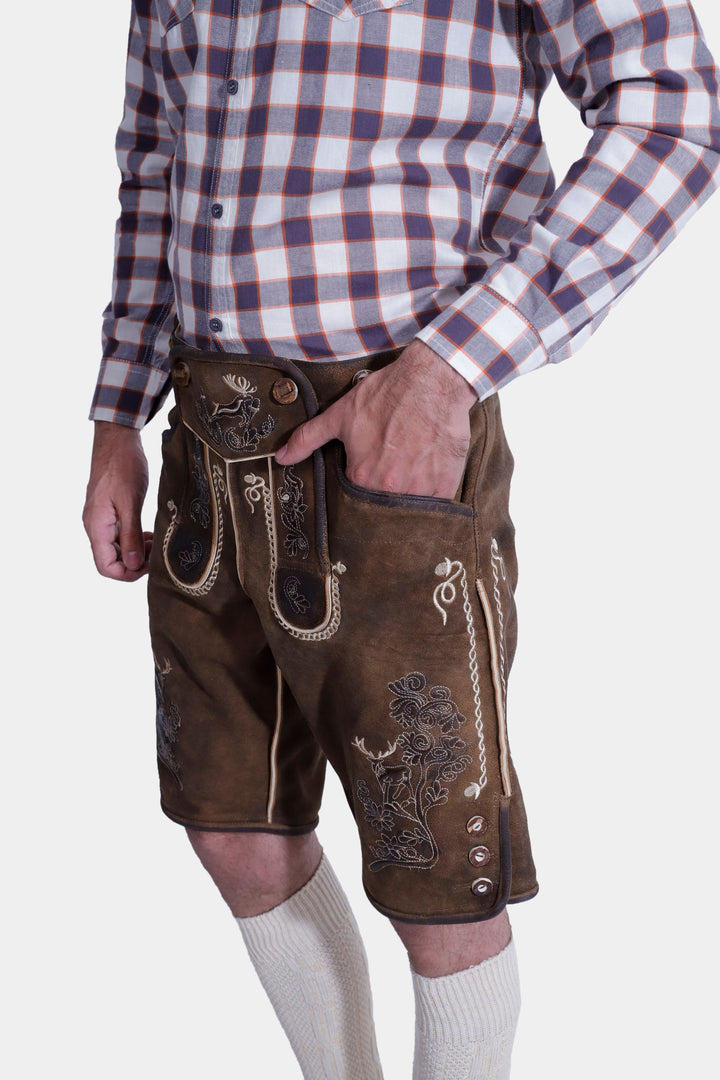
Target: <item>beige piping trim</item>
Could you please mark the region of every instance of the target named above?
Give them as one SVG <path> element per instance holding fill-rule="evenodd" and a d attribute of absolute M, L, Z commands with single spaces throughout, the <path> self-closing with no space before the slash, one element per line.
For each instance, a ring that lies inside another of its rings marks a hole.
<path fill-rule="evenodd" d="M 283 698 L 282 689 L 283 680 L 280 670 L 276 664 L 276 715 L 275 728 L 270 753 L 270 776 L 267 809 L 267 822 L 272 823 L 277 787 L 277 749 L 282 721 Z"/>
<path fill-rule="evenodd" d="M 488 596 L 483 583 L 480 579 L 476 579 L 476 585 L 483 609 L 488 632 L 491 656 L 491 665 L 498 722 L 498 728 L 500 759 L 500 766 L 504 790 L 504 794 L 509 797 L 512 793 L 512 787 L 509 768 L 509 751 L 506 720 L 499 663 L 499 654 L 492 612 Z"/>

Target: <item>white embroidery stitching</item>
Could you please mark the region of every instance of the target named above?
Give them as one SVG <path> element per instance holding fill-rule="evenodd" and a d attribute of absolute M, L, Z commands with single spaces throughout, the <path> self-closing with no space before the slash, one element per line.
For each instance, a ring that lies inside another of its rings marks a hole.
<path fill-rule="evenodd" d="M 211 471 L 213 500 L 216 510 L 217 532 L 215 551 L 213 559 L 204 578 L 194 586 L 180 581 L 172 570 L 168 557 L 168 548 L 176 528 L 178 511 L 177 507 L 172 500 L 168 501 L 167 506 L 171 513 L 171 521 L 164 538 L 163 545 L 163 558 L 168 573 L 176 587 L 191 595 L 206 595 L 212 588 L 218 575 L 223 544 L 224 524 L 223 515 L 220 504 L 220 495 L 224 496 L 227 503 L 227 489 L 221 467 L 215 462 Z M 208 450 L 206 446 L 205 451 L 207 465 Z"/>
<path fill-rule="evenodd" d="M 263 479 L 252 474 L 245 474 L 244 479 L 247 486 L 244 493 L 246 501 L 247 501 L 251 511 L 254 515 L 255 506 L 254 504 L 260 501 L 263 495 L 264 481 Z"/>
<path fill-rule="evenodd" d="M 248 474 L 243 478 L 250 487 L 246 488 L 245 495 L 247 500 L 259 501 L 262 494 L 270 556 L 270 575 L 268 595 L 271 610 L 282 627 L 292 636 L 301 640 L 314 641 L 326 640 L 335 634 L 341 622 L 341 609 L 338 576 L 346 571 L 345 565 L 340 562 L 331 565 L 331 573 L 326 581 L 327 620 L 314 630 L 303 630 L 287 622 L 278 607 L 275 595 L 275 578 L 277 567 L 277 546 L 274 508 L 272 491 L 265 479 L 254 474 Z M 271 459 L 267 458 L 269 477 L 271 477 Z"/>
<path fill-rule="evenodd" d="M 500 553 L 497 540 L 493 538 L 491 544 L 491 563 L 493 578 L 493 594 L 498 615 L 500 671 L 504 701 L 506 701 L 507 692 L 506 679 L 505 634 L 504 615 L 499 585 L 500 576 L 507 585 L 507 573 L 503 557 Z"/>
<path fill-rule="evenodd" d="M 475 707 L 475 725 L 478 738 L 478 750 L 479 776 L 477 781 L 470 784 L 464 791 L 465 796 L 477 799 L 487 782 L 487 765 L 478 668 L 474 621 L 468 593 L 466 570 L 460 561 L 452 561 L 446 557 L 435 569 L 435 575 L 447 578 L 434 589 L 433 601 L 443 618 L 443 625 L 447 624 L 447 608 L 455 601 L 457 595 L 456 582 L 459 578 L 463 596 L 463 605 L 469 642 L 468 660 Z"/>

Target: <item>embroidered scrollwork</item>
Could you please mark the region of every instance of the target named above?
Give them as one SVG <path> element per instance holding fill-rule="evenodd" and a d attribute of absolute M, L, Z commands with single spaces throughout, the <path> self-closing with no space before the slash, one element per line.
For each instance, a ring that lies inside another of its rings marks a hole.
<path fill-rule="evenodd" d="M 286 531 L 284 542 L 285 551 L 292 558 L 298 557 L 307 558 L 309 551 L 309 543 L 308 538 L 303 529 L 303 524 L 308 507 L 303 500 L 303 481 L 296 474 L 293 466 L 288 466 L 283 469 L 283 483 L 277 488 L 277 497 L 280 503 L 281 509 L 280 520 Z"/>
<path fill-rule="evenodd" d="M 278 568 L 278 548 L 273 494 L 265 478 L 249 472 L 243 477 L 246 485 L 244 496 L 253 514 L 256 503 L 262 501 L 263 505 L 270 558 L 268 597 L 271 610 L 282 627 L 292 636 L 305 641 L 323 641 L 334 635 L 340 626 L 341 612 L 339 577 L 347 569 L 341 561 L 331 565 L 329 579 L 325 580 L 326 594 L 329 585 L 324 621 L 313 629 L 305 629 L 292 625 L 281 612 L 275 592 L 275 587 Z M 300 589 L 299 579 L 293 587 L 293 577 L 288 577 L 284 584 L 291 592 L 284 591 L 283 595 L 299 615 L 310 608 L 310 602 Z"/>
<path fill-rule="evenodd" d="M 191 519 L 201 525 L 202 529 L 209 529 L 211 518 L 211 498 L 210 485 L 205 468 L 203 457 L 203 446 L 199 439 L 195 438 L 193 448 L 193 461 L 192 476 L 195 481 L 198 493 L 191 503 L 189 509 Z"/>
<path fill-rule="evenodd" d="M 387 686 L 393 695 L 388 714 L 404 729 L 394 742 L 388 744 L 387 749 L 375 753 L 367 749 L 364 738 L 356 737 L 353 744 L 370 762 L 380 796 L 379 801 L 374 801 L 368 781 L 358 781 L 356 790 L 367 820 L 379 835 L 371 850 L 373 858 L 369 869 L 376 871 L 391 865 L 427 870 L 436 864 L 441 851 L 428 819 L 434 809 L 448 801 L 450 785 L 471 763 L 466 744 L 456 733 L 466 721 L 452 698 L 450 688 L 441 685 L 428 688 L 425 674 L 412 672 Z"/>
<path fill-rule="evenodd" d="M 193 450 L 193 466 L 191 474 L 195 482 L 195 495 L 187 506 L 185 522 L 178 507 L 172 499 L 167 504 L 171 517 L 163 542 L 163 558 L 170 577 L 178 588 L 189 594 L 202 595 L 210 591 L 217 577 L 223 545 L 224 524 L 221 500 L 229 500 L 222 467 L 214 461 L 208 475 L 209 452 L 197 438 Z M 187 526 L 189 519 L 203 532 L 197 536 L 198 529 L 190 530 Z M 195 571 L 201 571 L 197 580 L 192 580 Z"/>
<path fill-rule="evenodd" d="M 433 591 L 433 602 L 442 615 L 443 625 L 447 625 L 448 611 L 457 598 L 457 584 L 462 592 L 463 610 L 468 638 L 468 663 L 475 707 L 475 725 L 478 741 L 478 754 L 479 774 L 478 779 L 467 786 L 464 793 L 467 797 L 477 799 L 487 782 L 487 760 L 477 657 L 477 650 L 474 619 L 470 602 L 466 570 L 461 561 L 452 561 L 447 557 L 435 567 L 435 574 L 444 579 Z"/>
<path fill-rule="evenodd" d="M 159 759 L 167 768 L 173 776 L 180 789 L 183 788 L 180 770 L 175 754 L 175 746 L 179 729 L 181 725 L 181 719 L 177 706 L 166 699 L 165 682 L 166 677 L 172 669 L 169 661 L 166 659 L 162 669 L 156 663 L 155 678 L 157 754 Z"/>
<path fill-rule="evenodd" d="M 310 609 L 310 602 L 302 592 L 299 579 L 293 576 L 286 579 L 283 584 L 283 592 L 293 610 L 303 614 Z"/>

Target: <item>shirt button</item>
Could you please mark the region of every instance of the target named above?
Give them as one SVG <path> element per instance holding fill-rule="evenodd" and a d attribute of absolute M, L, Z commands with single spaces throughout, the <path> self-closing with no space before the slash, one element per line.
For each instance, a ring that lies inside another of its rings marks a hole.
<path fill-rule="evenodd" d="M 223 212 L 223 208 L 221 204 L 217 203 L 212 205 L 211 210 L 212 215 L 214 218 L 218 218 L 222 217 Z"/>
<path fill-rule="evenodd" d="M 239 84 L 236 79 L 232 79 L 227 82 L 227 90 L 228 94 L 233 95 L 237 93 L 239 88 Z"/>
<path fill-rule="evenodd" d="M 217 318 L 211 318 L 209 321 L 209 326 L 210 330 L 217 333 L 221 331 L 223 327 L 223 324 L 221 320 Z"/>

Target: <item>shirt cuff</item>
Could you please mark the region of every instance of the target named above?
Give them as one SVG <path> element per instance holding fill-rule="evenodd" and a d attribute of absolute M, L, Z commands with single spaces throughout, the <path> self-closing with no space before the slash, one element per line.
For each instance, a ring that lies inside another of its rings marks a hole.
<path fill-rule="evenodd" d="M 160 408 L 169 390 L 169 374 L 164 370 L 115 358 L 104 358 L 101 364 L 98 380 L 89 417 L 91 420 L 106 421 L 136 428 L 142 428 Z"/>
<path fill-rule="evenodd" d="M 490 396 L 517 376 L 539 368 L 548 362 L 549 358 L 538 332 L 512 304 L 489 288 L 480 286 L 469 290 L 415 335 L 444 359 L 474 387 L 480 400 Z"/>

